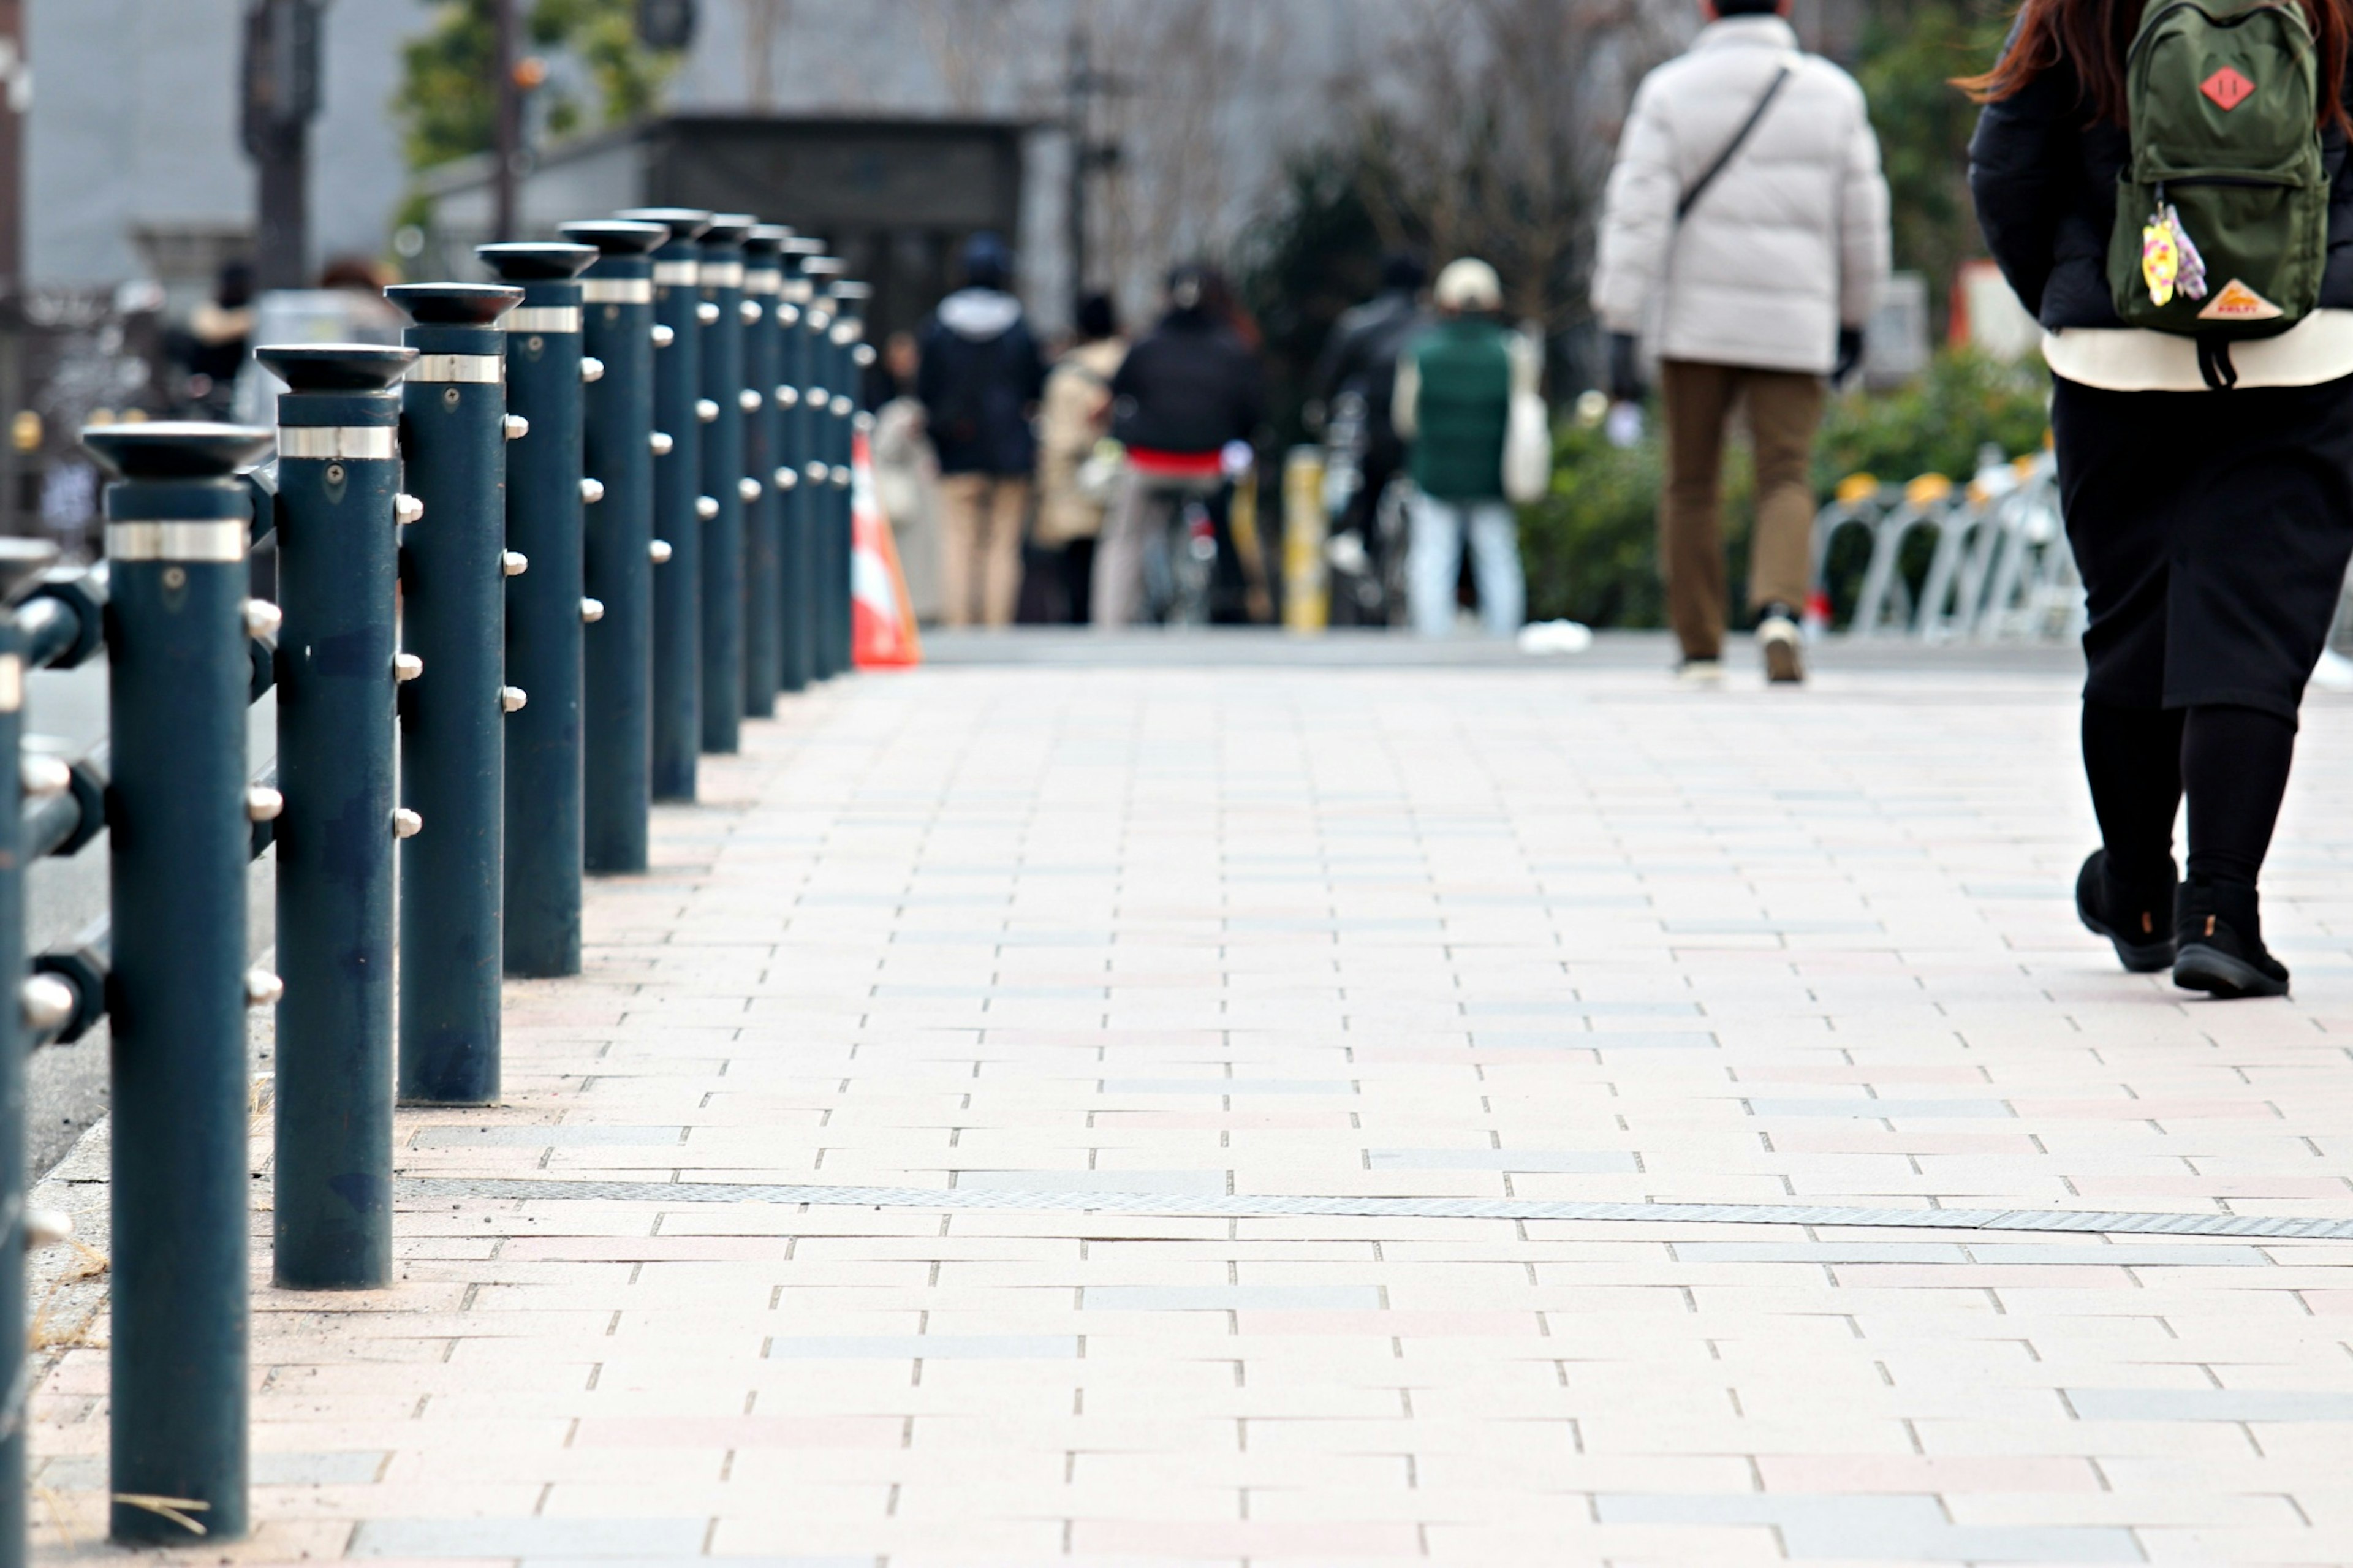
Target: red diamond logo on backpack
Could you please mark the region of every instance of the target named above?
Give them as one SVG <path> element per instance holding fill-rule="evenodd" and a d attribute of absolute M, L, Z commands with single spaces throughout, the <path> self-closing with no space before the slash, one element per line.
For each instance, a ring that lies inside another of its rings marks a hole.
<path fill-rule="evenodd" d="M 2201 84 L 2200 90 L 2224 111 L 2233 110 L 2256 90 L 2255 84 L 2234 68 L 2227 66 L 2218 70 Z"/>

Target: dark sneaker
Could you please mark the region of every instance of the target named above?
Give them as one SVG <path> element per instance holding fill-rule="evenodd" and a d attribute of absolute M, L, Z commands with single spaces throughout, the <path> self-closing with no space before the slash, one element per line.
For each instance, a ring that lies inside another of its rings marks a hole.
<path fill-rule="evenodd" d="M 2179 950 L 2173 978 L 2177 987 L 2207 992 L 2218 999 L 2286 995 L 2290 988 L 2290 972 L 2267 952 L 2262 941 L 2258 894 L 2253 887 L 2237 883 L 2192 881 L 2180 885 L 2177 903 L 2176 932 Z"/>
<path fill-rule="evenodd" d="M 1798 684 L 1806 679 L 1802 656 L 1802 633 L 1795 612 L 1785 605 L 1775 603 L 1764 608 L 1755 633 L 1769 682 L 1779 684 Z"/>
<path fill-rule="evenodd" d="M 2075 897 L 2079 916 L 2086 929 L 2110 941 L 2124 969 L 2136 973 L 2154 973 L 2174 965 L 2178 952 L 2171 913 L 2177 902 L 2173 882 L 2140 889 L 2121 889 L 2108 874 L 2106 851 L 2103 848 L 2089 856 L 2080 870 Z"/>

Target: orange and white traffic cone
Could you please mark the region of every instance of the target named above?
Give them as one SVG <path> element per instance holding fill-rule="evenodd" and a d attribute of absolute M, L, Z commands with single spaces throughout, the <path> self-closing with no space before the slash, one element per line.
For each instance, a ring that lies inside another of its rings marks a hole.
<path fill-rule="evenodd" d="M 854 437 L 852 469 L 853 541 L 852 574 L 853 660 L 859 669 L 911 668 L 922 663 L 920 637 L 888 517 L 880 505 L 873 479 L 870 443 L 862 432 Z"/>

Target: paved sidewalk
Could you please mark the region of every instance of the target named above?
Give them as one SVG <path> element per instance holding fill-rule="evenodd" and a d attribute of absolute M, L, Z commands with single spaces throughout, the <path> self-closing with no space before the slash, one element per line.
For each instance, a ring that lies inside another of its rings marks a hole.
<path fill-rule="evenodd" d="M 708 805 L 659 815 L 657 874 L 594 889 L 586 976 L 510 990 L 509 1104 L 491 1114 L 403 1113 L 402 1288 L 365 1298 L 272 1292 L 257 1227 L 257 1537 L 189 1559 L 600 1567 L 1183 1563 L 2353 1563 L 2353 1233 L 2285 1240 L 2249 1215 L 2353 1223 L 2353 704 L 2316 703 L 2266 911 L 2297 998 L 2218 1006 L 2117 972 L 2066 898 L 2091 828 L 2073 772 L 2072 682 L 2060 673 L 1906 665 L 1836 672 L 1804 692 L 1682 693 L 1650 668 L 957 668 L 850 682 L 797 702 L 706 773 Z M 60 1359 L 36 1400 L 47 1556 L 100 1532 L 105 1352 L 82 1347 Z M 1567 1219 L 1593 1204 L 1742 1205 Z"/>

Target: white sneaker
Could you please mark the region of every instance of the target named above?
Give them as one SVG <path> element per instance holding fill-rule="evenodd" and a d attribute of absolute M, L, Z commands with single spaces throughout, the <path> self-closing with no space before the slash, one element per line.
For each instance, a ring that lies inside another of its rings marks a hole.
<path fill-rule="evenodd" d="M 1802 633 L 1796 619 L 1776 607 L 1760 621 L 1756 635 L 1769 681 L 1778 684 L 1798 684 L 1805 679 L 1802 654 Z"/>
<path fill-rule="evenodd" d="M 1722 686 L 1725 672 L 1720 660 L 1686 658 L 1675 668 L 1674 678 L 1680 685 L 1694 688 L 1713 688 Z"/>

